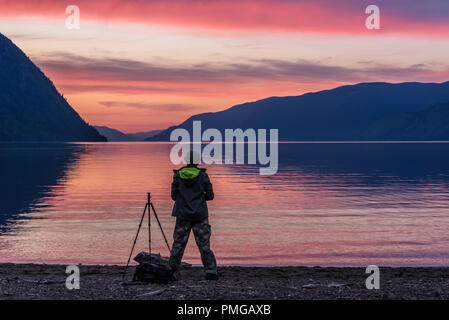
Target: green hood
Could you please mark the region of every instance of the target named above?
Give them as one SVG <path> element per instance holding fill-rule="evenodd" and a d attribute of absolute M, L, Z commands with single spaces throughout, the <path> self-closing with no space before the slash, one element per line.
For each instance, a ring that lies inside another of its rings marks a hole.
<path fill-rule="evenodd" d="M 179 170 L 179 174 L 182 179 L 192 179 L 198 176 L 200 172 L 200 171 L 198 168 L 194 167 L 186 167 Z"/>

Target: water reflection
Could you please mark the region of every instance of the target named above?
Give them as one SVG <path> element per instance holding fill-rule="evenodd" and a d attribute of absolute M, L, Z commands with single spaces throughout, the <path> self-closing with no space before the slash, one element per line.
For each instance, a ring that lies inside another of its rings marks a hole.
<path fill-rule="evenodd" d="M 212 245 L 221 264 L 381 265 L 449 265 L 449 208 L 449 144 L 441 143 L 397 144 L 389 143 L 303 144 L 280 144 L 279 149 L 279 173 L 273 176 L 259 176 L 259 166 L 250 165 L 232 166 L 213 165 L 208 167 L 217 198 L 209 204 L 213 229 Z M 16 222 L 9 227 L 11 232 L 0 236 L 0 261 L 18 261 L 72 263 L 125 263 L 144 203 L 146 192 L 151 191 L 164 229 L 171 236 L 174 220 L 170 215 L 172 203 L 169 196 L 173 165 L 168 161 L 171 145 L 163 143 L 100 143 L 42 146 L 22 145 L 0 145 L 2 167 L 2 215 Z M 194 263 L 201 262 L 193 241 L 186 250 L 185 259 Z M 161 236 L 154 231 L 155 250 L 166 254 Z M 147 245 L 143 237 L 138 240 L 137 249 L 145 249 Z M 21 220 L 26 216 L 34 219 Z"/>
<path fill-rule="evenodd" d="M 78 161 L 82 154 L 88 152 L 88 146 L 84 145 L 45 143 L 36 144 L 24 143 L 15 144 L 11 143 L 1 143 L 0 149 L 0 233 L 6 232 L 11 224 L 18 219 L 27 219 L 26 214 L 32 212 L 37 206 L 46 206 L 42 202 L 42 198 L 47 197 L 51 197 L 52 188 L 60 183 L 61 179 L 65 178 L 66 173 L 75 162 Z"/>

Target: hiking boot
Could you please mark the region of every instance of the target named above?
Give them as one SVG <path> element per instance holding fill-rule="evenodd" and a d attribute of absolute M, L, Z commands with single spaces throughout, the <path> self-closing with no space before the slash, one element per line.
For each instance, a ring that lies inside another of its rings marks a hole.
<path fill-rule="evenodd" d="M 206 280 L 211 280 L 215 281 L 219 279 L 218 274 L 214 273 L 206 273 Z"/>

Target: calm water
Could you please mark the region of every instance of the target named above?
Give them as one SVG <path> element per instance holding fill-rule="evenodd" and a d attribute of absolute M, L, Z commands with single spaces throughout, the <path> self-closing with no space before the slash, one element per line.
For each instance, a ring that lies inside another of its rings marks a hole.
<path fill-rule="evenodd" d="M 214 184 L 216 199 L 209 203 L 212 228 L 212 246 L 220 264 L 251 264 L 339 266 L 344 265 L 365 266 L 369 264 L 386 265 L 449 265 L 449 143 L 292 143 L 280 145 L 279 155 L 280 165 L 278 175 L 259 177 L 257 166 L 209 166 L 208 171 Z M 126 262 L 145 202 L 146 192 L 151 191 L 158 214 L 171 243 L 174 220 L 170 215 L 172 203 L 169 194 L 173 166 L 168 159 L 171 145 L 162 143 L 34 144 L 0 144 L 0 262 L 91 263 L 122 264 Z M 184 259 L 193 263 L 201 263 L 192 237 Z M 153 228 L 154 251 L 168 254 L 158 229 Z M 144 226 L 136 252 L 147 249 L 147 230 Z"/>

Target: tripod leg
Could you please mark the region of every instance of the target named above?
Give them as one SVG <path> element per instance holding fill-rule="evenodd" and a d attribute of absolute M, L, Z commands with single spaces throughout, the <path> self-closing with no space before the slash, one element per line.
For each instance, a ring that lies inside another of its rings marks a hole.
<path fill-rule="evenodd" d="M 149 205 L 148 206 L 148 223 L 149 241 L 149 263 L 151 263 L 152 256 L 151 245 L 151 209 Z M 151 203 L 150 201 L 149 203 Z"/>
<path fill-rule="evenodd" d="M 139 234 L 142 223 L 144 219 L 145 213 L 147 209 L 147 207 L 149 211 L 149 208 L 148 201 L 145 205 L 145 207 L 140 221 L 136 235 L 134 240 L 130 254 L 122 277 L 122 282 L 126 274 L 127 268 L 128 268 L 131 257 L 136 244 L 137 239 Z"/>
<path fill-rule="evenodd" d="M 166 237 L 161 225 L 161 224 L 158 217 L 153 205 L 151 201 L 150 204 L 150 205 L 153 210 L 155 216 L 161 231 L 164 238 L 166 244 L 169 251 L 170 253 L 171 251 L 171 250 Z"/>

